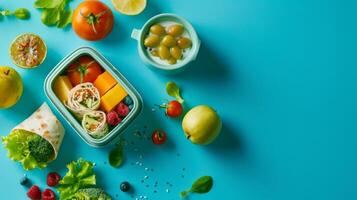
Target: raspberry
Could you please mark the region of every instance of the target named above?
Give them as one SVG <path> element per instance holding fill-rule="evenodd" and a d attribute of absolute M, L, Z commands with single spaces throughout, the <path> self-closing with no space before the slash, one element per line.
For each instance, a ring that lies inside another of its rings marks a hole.
<path fill-rule="evenodd" d="M 54 192 L 50 189 L 46 189 L 42 194 L 42 200 L 56 200 L 56 197 Z"/>
<path fill-rule="evenodd" d="M 59 183 L 60 179 L 61 178 L 59 174 L 55 172 L 52 172 L 48 174 L 47 177 L 47 181 L 46 181 L 48 186 L 55 186 Z"/>
<path fill-rule="evenodd" d="M 130 110 L 129 109 L 127 105 L 126 105 L 122 102 L 120 103 L 119 103 L 116 109 L 117 112 L 119 116 L 123 117 L 127 116 Z"/>
<path fill-rule="evenodd" d="M 121 122 L 122 120 L 115 111 L 110 111 L 107 115 L 107 123 L 112 126 L 115 126 Z"/>
<path fill-rule="evenodd" d="M 36 185 L 34 185 L 28 190 L 27 195 L 28 197 L 33 200 L 40 200 L 41 198 L 41 192 L 38 186 Z"/>

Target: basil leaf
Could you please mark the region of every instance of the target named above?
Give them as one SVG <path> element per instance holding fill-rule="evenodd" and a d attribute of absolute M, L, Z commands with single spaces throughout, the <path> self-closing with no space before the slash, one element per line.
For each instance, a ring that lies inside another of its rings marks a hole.
<path fill-rule="evenodd" d="M 109 162 L 111 166 L 117 168 L 121 166 L 124 160 L 124 141 L 122 138 L 119 143 L 109 154 Z"/>
<path fill-rule="evenodd" d="M 184 101 L 180 94 L 180 90 L 178 86 L 177 87 L 176 83 L 172 82 L 168 82 L 166 85 L 166 90 L 167 94 L 175 98 L 177 98 L 175 99 L 181 103 L 185 102 Z"/>
<path fill-rule="evenodd" d="M 186 191 L 182 191 L 180 194 L 182 198 L 184 198 L 190 193 L 200 193 L 200 194 L 209 192 L 211 189 L 213 185 L 213 180 L 211 176 L 203 176 L 198 179 L 192 184 L 191 189 L 190 189 Z"/>
<path fill-rule="evenodd" d="M 34 4 L 34 7 L 37 8 L 53 8 L 57 7 L 64 1 L 66 0 L 36 0 Z"/>
<path fill-rule="evenodd" d="M 51 8 L 49 9 L 44 9 L 42 14 L 41 19 L 44 24 L 48 26 L 55 25 L 59 19 L 60 15 L 59 10 L 55 8 Z"/>
<path fill-rule="evenodd" d="M 18 8 L 20 9 L 16 9 L 13 14 L 16 18 L 21 19 L 28 19 L 30 16 L 30 12 L 25 8 Z"/>
<path fill-rule="evenodd" d="M 202 176 L 194 182 L 190 190 L 190 192 L 201 193 L 206 193 L 210 191 L 213 185 L 213 180 L 211 176 Z"/>
<path fill-rule="evenodd" d="M 67 26 L 67 25 L 71 23 L 72 19 L 73 10 L 71 8 L 69 11 L 63 10 L 62 11 L 60 14 L 60 18 L 57 24 L 58 29 L 59 28 L 63 28 Z"/>

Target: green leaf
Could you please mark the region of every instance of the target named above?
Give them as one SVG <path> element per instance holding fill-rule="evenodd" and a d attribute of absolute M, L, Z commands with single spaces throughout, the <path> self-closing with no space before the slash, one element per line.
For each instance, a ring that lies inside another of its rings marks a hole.
<path fill-rule="evenodd" d="M 4 11 L 0 11 L 0 16 L 7 16 L 11 15 L 11 11 L 9 10 L 2 10 Z"/>
<path fill-rule="evenodd" d="M 25 8 L 18 8 L 20 9 L 16 9 L 13 14 L 16 18 L 20 19 L 24 19 L 22 20 L 30 18 L 30 12 Z"/>
<path fill-rule="evenodd" d="M 176 83 L 169 81 L 166 85 L 166 90 L 167 94 L 173 97 L 182 104 L 184 101 L 180 94 L 180 90 L 178 86 L 177 87 Z"/>
<path fill-rule="evenodd" d="M 36 0 L 34 4 L 34 7 L 37 8 L 53 8 L 57 7 L 66 0 Z"/>
<path fill-rule="evenodd" d="M 186 191 L 182 191 L 180 194 L 181 197 L 184 198 L 190 193 L 200 193 L 200 194 L 209 192 L 211 189 L 213 185 L 213 180 L 211 176 L 203 176 L 198 179 L 192 184 L 191 189 L 190 189 Z"/>
<path fill-rule="evenodd" d="M 211 176 L 202 176 L 194 182 L 190 190 L 190 192 L 201 193 L 206 193 L 210 191 L 213 185 L 213 180 Z"/>
<path fill-rule="evenodd" d="M 41 19 L 44 24 L 48 26 L 55 25 L 59 19 L 60 17 L 60 13 L 58 9 L 54 8 L 49 8 L 51 9 L 44 9 L 42 14 Z"/>
<path fill-rule="evenodd" d="M 124 160 L 124 143 L 122 139 L 121 141 L 114 149 L 113 148 L 109 154 L 109 162 L 111 166 L 117 168 L 121 166 Z"/>
<path fill-rule="evenodd" d="M 73 10 L 71 8 L 69 11 L 63 10 L 60 12 L 60 17 L 58 22 L 57 23 L 57 27 L 59 28 L 63 28 L 67 26 L 67 25 L 71 23 L 72 19 Z"/>

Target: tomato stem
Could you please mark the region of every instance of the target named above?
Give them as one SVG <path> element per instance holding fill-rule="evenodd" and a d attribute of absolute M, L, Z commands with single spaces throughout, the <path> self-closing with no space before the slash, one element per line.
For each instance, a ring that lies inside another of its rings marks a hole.
<path fill-rule="evenodd" d="M 100 19 L 102 16 L 108 12 L 108 10 L 105 10 L 101 12 L 95 15 L 95 14 L 91 12 L 91 13 L 86 16 L 81 12 L 83 11 L 80 11 L 80 15 L 86 19 L 87 23 L 91 25 L 93 30 L 95 34 L 98 34 L 96 29 L 95 26 L 98 23 L 100 23 Z"/>

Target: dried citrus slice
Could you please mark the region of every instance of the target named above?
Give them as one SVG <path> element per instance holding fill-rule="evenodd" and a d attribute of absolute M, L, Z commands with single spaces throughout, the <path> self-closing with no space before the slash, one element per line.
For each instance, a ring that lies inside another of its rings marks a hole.
<path fill-rule="evenodd" d="M 145 0 L 112 0 L 112 2 L 116 10 L 123 14 L 130 15 L 137 15 L 141 13 L 146 7 L 147 1 Z"/>
<path fill-rule="evenodd" d="M 16 65 L 23 68 L 34 68 L 41 64 L 44 60 L 46 56 L 47 52 L 47 49 L 45 44 L 42 39 L 38 36 L 34 34 L 30 33 L 26 33 L 18 36 L 15 39 L 11 44 L 9 49 L 11 58 Z"/>

